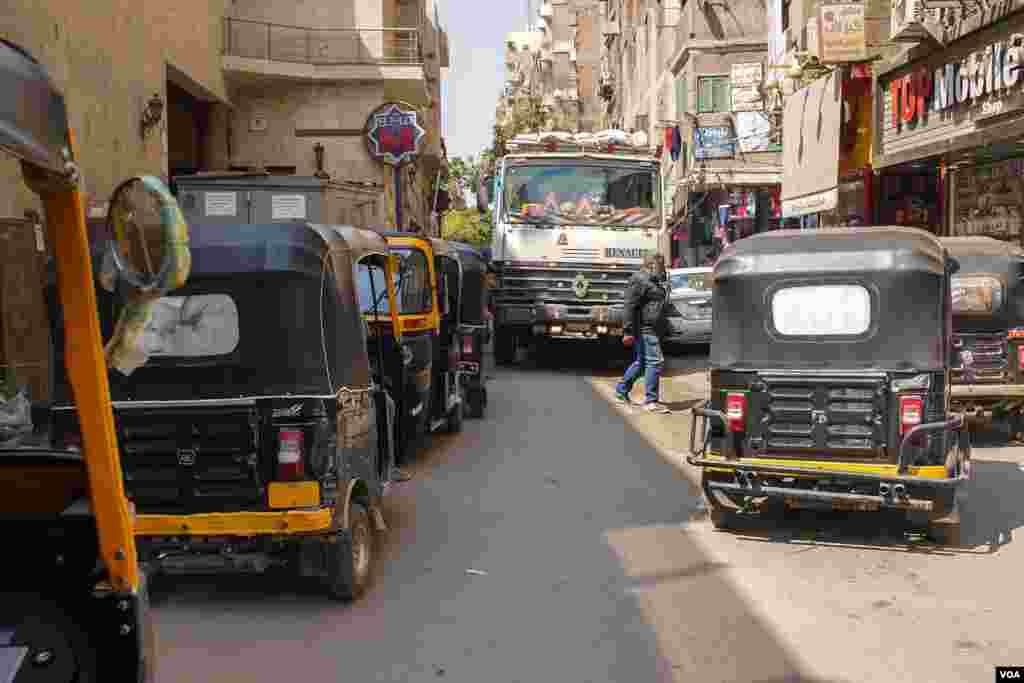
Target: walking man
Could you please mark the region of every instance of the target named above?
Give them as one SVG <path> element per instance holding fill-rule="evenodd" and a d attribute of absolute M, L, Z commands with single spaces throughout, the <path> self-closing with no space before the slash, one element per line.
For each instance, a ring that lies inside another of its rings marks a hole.
<path fill-rule="evenodd" d="M 629 403 L 629 395 L 637 379 L 643 374 L 645 387 L 644 409 L 653 413 L 666 413 L 671 412 L 660 401 L 660 378 L 664 363 L 660 340 L 665 322 L 665 308 L 668 296 L 664 258 L 659 253 L 645 257 L 642 270 L 632 277 L 625 293 L 623 342 L 625 346 L 634 348 L 634 359 L 616 389 L 616 399 L 623 403 Z"/>

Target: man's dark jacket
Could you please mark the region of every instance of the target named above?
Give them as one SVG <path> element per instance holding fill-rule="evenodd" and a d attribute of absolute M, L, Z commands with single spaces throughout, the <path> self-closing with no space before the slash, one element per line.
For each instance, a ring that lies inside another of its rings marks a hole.
<path fill-rule="evenodd" d="M 665 310 L 668 297 L 667 283 L 664 279 L 646 271 L 641 271 L 632 277 L 625 292 L 624 309 L 624 335 L 635 336 L 639 334 L 652 334 L 663 337 L 665 330 Z"/>

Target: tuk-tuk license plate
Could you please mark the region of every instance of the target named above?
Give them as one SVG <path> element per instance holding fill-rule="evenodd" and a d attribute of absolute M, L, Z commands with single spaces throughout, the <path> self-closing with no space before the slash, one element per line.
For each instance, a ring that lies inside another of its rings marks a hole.
<path fill-rule="evenodd" d="M 831 502 L 831 510 L 857 512 L 862 511 L 869 512 L 878 511 L 880 507 L 879 503 L 854 501 L 835 500 Z M 793 497 L 785 497 L 784 501 L 786 506 L 795 509 L 821 509 L 822 504 Z"/>
<path fill-rule="evenodd" d="M 314 481 L 306 481 L 302 482 L 270 482 L 268 489 L 268 504 L 270 508 L 275 509 L 307 507 L 314 507 L 320 505 L 320 492 L 319 483 Z"/>

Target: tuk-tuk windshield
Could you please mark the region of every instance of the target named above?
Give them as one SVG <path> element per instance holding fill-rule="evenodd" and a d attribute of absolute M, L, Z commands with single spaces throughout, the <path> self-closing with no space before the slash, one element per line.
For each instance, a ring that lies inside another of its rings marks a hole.
<path fill-rule="evenodd" d="M 390 314 L 390 304 L 386 289 L 386 276 L 382 269 L 362 261 L 358 266 L 358 274 L 357 291 L 361 313 Z"/>
<path fill-rule="evenodd" d="M 425 252 L 419 249 L 411 247 L 392 247 L 392 252 L 399 256 L 401 264 L 399 270 L 396 274 L 395 288 L 401 315 L 430 313 L 432 306 L 432 291 L 428 258 Z"/>

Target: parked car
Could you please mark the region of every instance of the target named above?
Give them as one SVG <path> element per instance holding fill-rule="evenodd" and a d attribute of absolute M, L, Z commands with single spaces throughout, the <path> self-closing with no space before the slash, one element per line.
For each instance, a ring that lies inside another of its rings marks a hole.
<path fill-rule="evenodd" d="M 711 277 L 714 269 L 707 267 L 669 269 L 670 298 L 667 316 L 669 330 L 665 340 L 669 344 L 711 344 L 712 326 Z"/>

